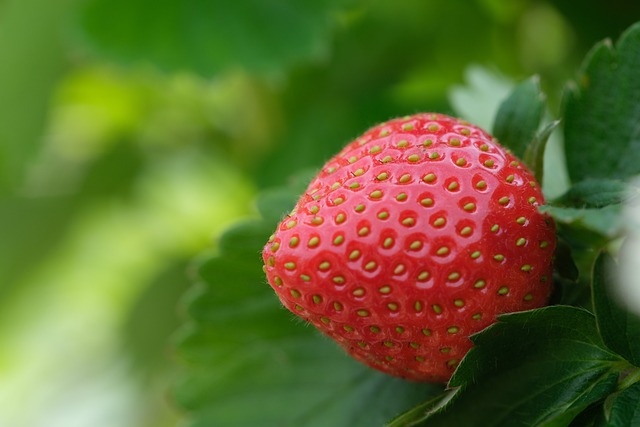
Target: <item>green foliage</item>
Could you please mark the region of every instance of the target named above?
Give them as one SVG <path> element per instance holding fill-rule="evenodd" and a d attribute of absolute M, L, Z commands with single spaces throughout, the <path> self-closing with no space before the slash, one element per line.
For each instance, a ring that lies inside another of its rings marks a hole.
<path fill-rule="evenodd" d="M 615 45 L 606 41 L 593 48 L 557 110 L 562 88 L 595 38 L 617 37 L 637 18 L 639 7 L 624 0 L 574 2 L 566 0 L 378 1 L 351 0 L 275 1 L 13 0 L 0 2 L 0 290 L 0 401 L 0 425 L 69 424 L 62 418 L 91 414 L 85 425 L 188 426 L 326 426 L 495 425 L 625 426 L 639 424 L 638 318 L 612 296 L 619 281 L 604 265 L 614 263 L 629 224 L 621 214 L 638 193 L 627 181 L 640 171 L 638 138 L 640 45 L 639 23 L 628 29 Z M 410 383 L 374 372 L 351 360 L 330 341 L 282 310 L 261 272 L 260 251 L 276 223 L 288 213 L 314 171 L 349 140 L 378 121 L 419 111 L 452 112 L 490 129 L 541 176 L 549 205 L 542 208 L 555 218 L 561 243 L 556 258 L 554 302 L 558 307 L 510 315 L 475 337 L 477 346 L 462 363 L 450 390 L 441 385 Z M 183 323 L 175 342 L 179 364 L 166 355 L 168 337 L 178 322 L 177 300 Z M 172 393 L 176 408 L 171 408 L 163 397 L 176 368 L 182 374 Z M 72 356 L 68 347 L 48 343 L 74 341 Z M 123 419 L 96 419 L 118 412 Z M 183 297 L 190 275 L 195 283 Z"/>
<path fill-rule="evenodd" d="M 622 307 L 612 295 L 616 269 L 615 261 L 607 254 L 601 254 L 597 259 L 594 267 L 592 288 L 594 308 L 598 322 L 598 328 L 606 345 L 619 354 L 635 366 L 640 366 L 640 322 L 640 318 Z"/>
<path fill-rule="evenodd" d="M 631 201 L 635 197 L 637 197 L 638 189 L 632 184 L 625 183 L 619 180 L 599 179 L 586 179 L 574 185 L 561 197 L 555 201 L 555 205 L 562 205 L 567 207 L 582 208 L 602 208 L 609 205 L 613 205 Z"/>
<path fill-rule="evenodd" d="M 638 425 L 640 422 L 640 382 L 638 382 L 618 394 L 612 396 L 607 418 L 606 420 L 596 424 L 597 426 L 616 427 L 625 427 Z"/>
<path fill-rule="evenodd" d="M 531 144 L 540 126 L 545 110 L 545 96 L 540 92 L 539 80 L 536 76 L 516 86 L 509 97 L 504 101 L 498 110 L 493 128 L 493 135 L 502 143 L 510 148 L 518 158 L 524 159 L 526 150 Z"/>
<path fill-rule="evenodd" d="M 579 413 L 593 403 L 602 399 L 615 390 L 618 377 L 626 366 L 619 357 L 609 351 L 599 338 L 594 316 L 586 311 L 567 306 L 553 306 L 537 310 L 501 316 L 499 322 L 473 337 L 475 346 L 463 360 L 450 382 L 451 387 L 463 387 L 449 404 L 414 425 L 419 426 L 449 426 L 453 425 L 510 426 L 566 425 Z"/>
<path fill-rule="evenodd" d="M 551 135 L 558 125 L 560 121 L 554 121 L 542 126 L 546 105 L 546 97 L 541 91 L 538 77 L 534 76 L 516 86 L 509 97 L 503 102 L 497 112 L 493 129 L 493 135 L 506 146 L 519 158 L 523 160 L 533 172 L 539 182 L 543 182 L 545 148 Z"/>
<path fill-rule="evenodd" d="M 5 194 L 20 183 L 19 177 L 27 170 L 29 161 L 38 151 L 39 139 L 45 125 L 49 98 L 54 90 L 57 80 L 63 73 L 67 65 L 67 60 L 64 56 L 64 44 L 61 36 L 63 23 L 69 18 L 72 8 L 80 0 L 63 0 L 57 3 L 28 0 L 19 2 L 5 2 L 1 4 L 0 25 L 0 78 L 0 196 Z M 32 70 L 39 70 L 35 74 Z"/>
<path fill-rule="evenodd" d="M 256 0 L 240 2 L 215 1 L 203 2 L 189 1 L 178 3 L 169 0 L 161 1 L 114 1 L 98 0 L 89 3 L 83 15 L 83 29 L 91 35 L 91 41 L 108 55 L 122 61 L 128 61 L 144 59 L 170 71 L 188 69 L 209 76 L 237 65 L 245 67 L 249 70 L 269 74 L 280 74 L 286 67 L 312 59 L 319 59 L 327 54 L 329 35 L 336 23 L 332 15 L 338 14 L 341 2 L 330 0 L 307 2 L 267 2 Z M 119 26 L 116 32 L 112 27 L 114 21 Z"/>
<path fill-rule="evenodd" d="M 575 31 L 578 36 L 578 40 L 588 48 L 595 43 L 607 37 L 617 37 L 620 32 L 634 23 L 640 15 L 640 4 L 636 2 L 630 2 L 626 0 L 612 0 L 605 2 L 598 0 L 586 0 L 581 3 L 581 7 L 576 7 L 574 0 L 556 0 L 553 5 L 568 18 L 572 23 Z M 599 24 L 594 25 L 595 21 Z"/>
<path fill-rule="evenodd" d="M 421 385 L 383 377 L 351 362 L 334 344 L 292 320 L 280 309 L 261 273 L 259 253 L 273 227 L 294 203 L 306 180 L 298 180 L 296 189 L 265 190 L 257 201 L 261 219 L 229 229 L 220 239 L 220 252 L 202 264 L 198 290 L 188 303 L 191 320 L 178 348 L 188 367 L 175 395 L 192 416 L 192 425 L 301 425 L 379 425 L 388 420 L 388 427 L 453 425 L 512 426 L 620 425 L 639 416 L 631 406 L 638 401 L 639 358 L 638 319 L 608 296 L 615 281 L 597 252 L 625 234 L 621 215 L 623 204 L 635 197 L 635 190 L 621 180 L 638 172 L 630 166 L 640 164 L 637 151 L 621 152 L 634 144 L 630 125 L 637 118 L 638 98 L 604 93 L 604 86 L 633 88 L 636 83 L 629 69 L 640 46 L 640 26 L 634 26 L 618 44 L 615 73 L 592 75 L 594 69 L 611 66 L 601 55 L 591 54 L 583 68 L 591 81 L 578 92 L 568 92 L 563 117 L 542 125 L 547 107 L 536 78 L 518 84 L 496 112 L 495 135 L 541 174 L 546 141 L 563 122 L 569 171 L 576 182 L 565 194 L 541 208 L 555 219 L 561 239 L 556 262 L 557 305 L 526 312 L 502 315 L 498 322 L 473 337 L 474 346 L 457 369 L 447 388 L 427 384 Z M 623 96 L 622 107 L 591 122 L 577 120 L 577 111 L 591 114 L 614 97 Z M 620 138 L 614 143 L 602 129 L 611 129 L 614 123 L 627 125 L 612 132 Z M 576 144 L 579 135 L 590 140 L 589 150 Z M 604 154 L 604 147 L 612 147 L 615 155 Z M 251 376 L 241 376 L 238 372 L 251 372 Z M 241 411 L 243 405 L 256 411 Z"/>
<path fill-rule="evenodd" d="M 602 245 L 622 233 L 621 205 L 610 205 L 600 208 L 576 208 L 548 205 L 541 208 L 542 210 L 551 214 L 556 221 L 561 233 L 574 239 L 594 243 L 594 246 L 599 247 L 595 242 L 600 241 Z"/>
<path fill-rule="evenodd" d="M 640 24 L 636 24 L 626 31 L 613 47 L 610 41 L 601 42 L 591 50 L 582 67 L 576 83 L 568 88 L 564 102 L 564 131 L 567 162 L 570 177 L 575 182 L 587 179 L 625 179 L 640 173 L 640 137 L 637 120 L 640 115 L 640 83 L 637 77 L 637 71 L 640 67 Z"/>

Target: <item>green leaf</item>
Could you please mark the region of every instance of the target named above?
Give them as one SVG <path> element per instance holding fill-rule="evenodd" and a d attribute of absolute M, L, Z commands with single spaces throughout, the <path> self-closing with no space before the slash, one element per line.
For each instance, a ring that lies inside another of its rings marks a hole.
<path fill-rule="evenodd" d="M 284 190 L 270 192 L 261 198 L 261 210 L 269 220 L 254 220 L 234 225 L 223 234 L 219 247 L 220 253 L 204 261 L 199 268 L 199 282 L 186 299 L 185 306 L 191 320 L 179 336 L 178 351 L 185 367 L 183 377 L 174 388 L 174 397 L 189 415 L 191 427 L 219 425 L 227 427 L 255 425 L 260 426 L 342 427 L 379 425 L 419 402 L 442 392 L 442 386 L 406 382 L 374 371 L 353 360 L 333 342 L 299 321 L 282 307 L 277 297 L 266 281 L 262 269 L 261 250 L 273 230 L 282 207 L 278 201 L 287 200 Z"/>
<path fill-rule="evenodd" d="M 3 237 L 0 243 L 0 293 L 0 309 L 5 310 L 4 303 L 10 303 L 14 300 L 8 296 L 13 292 L 19 290 L 24 277 L 33 274 L 34 265 L 38 265 L 59 247 L 60 242 L 68 231 L 74 209 L 77 205 L 77 200 L 69 196 L 60 196 L 43 198 L 31 197 L 0 197 L 0 233 Z M 46 211 L 46 215 L 41 214 Z"/>
<path fill-rule="evenodd" d="M 266 242 L 270 231 L 274 231 L 275 227 L 269 227 L 267 222 L 261 221 L 247 221 L 234 224 L 227 228 L 224 233 L 220 236 L 219 243 L 219 249 L 225 256 L 237 258 L 245 262 L 253 262 L 261 265 L 259 254 Z M 202 271 L 208 272 L 208 268 L 206 264 L 202 267 Z M 211 280 L 216 280 L 215 276 L 212 275 Z M 263 279 L 262 274 L 260 278 Z"/>
<path fill-rule="evenodd" d="M 516 86 L 510 95 L 501 105 L 497 113 L 493 129 L 493 135 L 504 145 L 510 149 L 519 158 L 524 160 L 525 152 L 534 139 L 541 124 L 545 107 L 545 96 L 540 90 L 539 77 L 535 76 Z"/>
<path fill-rule="evenodd" d="M 616 265 L 610 255 L 603 253 L 597 258 L 594 268 L 592 287 L 594 309 L 600 334 L 604 342 L 611 350 L 615 351 L 627 360 L 635 365 L 640 367 L 640 318 L 626 310 L 613 298 L 611 294 L 615 279 Z"/>
<path fill-rule="evenodd" d="M 579 240 L 595 247 L 598 247 L 610 240 L 621 235 L 623 230 L 623 225 L 621 215 L 622 208 L 621 205 L 611 205 L 601 208 L 573 208 L 547 205 L 540 207 L 541 211 L 549 213 L 555 220 L 560 232 L 571 239 Z"/>
<path fill-rule="evenodd" d="M 530 167 L 534 174 L 534 175 L 539 182 L 543 182 L 545 166 L 544 165 L 545 153 L 548 141 L 552 134 L 561 122 L 556 120 L 546 125 L 536 133 L 533 139 L 527 148 L 524 155 L 523 161 Z"/>
<path fill-rule="evenodd" d="M 65 41 L 66 24 L 80 0 L 63 0 L 55 2 L 45 2 L 37 0 L 25 0 L 18 2 L 0 2 L 0 109 L 0 194 L 8 193 L 13 189 L 21 187 L 30 167 L 42 144 L 46 139 L 42 134 L 49 118 L 52 96 L 56 89 L 56 84 L 69 65 L 69 54 Z M 3 281 L 12 280 L 3 275 Z"/>
<path fill-rule="evenodd" d="M 618 180 L 606 179 L 586 179 L 574 185 L 573 185 L 568 192 L 553 202 L 556 205 L 580 208 L 598 208 L 630 201 L 633 198 L 637 197 L 640 193 L 636 187 Z"/>
<path fill-rule="evenodd" d="M 640 68 L 640 22 L 625 31 L 614 48 L 608 40 L 597 44 L 588 55 L 578 76 L 576 84 L 568 87 L 564 99 L 564 132 L 569 176 L 574 183 L 587 179 L 624 179 L 640 173 L 640 128 L 637 121 L 640 116 L 640 80 L 637 73 Z"/>
<path fill-rule="evenodd" d="M 591 290 L 589 286 L 581 282 L 572 281 L 566 278 L 559 276 L 554 276 L 554 291 L 552 295 L 551 302 L 553 304 L 559 304 L 575 306 L 587 309 L 591 309 L 592 305 L 591 294 Z"/>
<path fill-rule="evenodd" d="M 289 179 L 289 185 L 285 188 L 274 188 L 266 189 L 257 196 L 256 204 L 259 212 L 263 219 L 275 223 L 281 221 L 283 217 L 293 209 L 297 201 L 313 178 L 319 171 L 315 168 L 305 168 L 294 173 Z"/>
<path fill-rule="evenodd" d="M 574 417 L 590 405 L 604 398 L 615 390 L 620 372 L 627 366 L 626 362 L 606 348 L 599 337 L 594 316 L 586 310 L 565 306 L 551 306 L 545 308 L 500 316 L 499 322 L 472 337 L 475 345 L 461 363 L 450 381 L 451 387 L 463 387 L 452 402 L 417 425 L 433 427 L 444 426 L 480 426 L 484 427 L 547 426 L 568 425 Z"/>
<path fill-rule="evenodd" d="M 575 0 L 553 0 L 553 6 L 562 16 L 570 17 L 572 36 L 581 43 L 587 43 L 591 44 L 599 40 L 612 34 L 616 34 L 636 21 L 640 15 L 640 3 L 626 0 L 613 0 L 609 2 L 604 2 L 600 0 L 585 0 L 580 3 L 580 7 L 577 9 Z M 597 22 L 597 26 L 593 24 Z"/>
<path fill-rule="evenodd" d="M 607 418 L 608 418 L 606 425 L 608 427 L 623 427 L 636 426 L 640 425 L 640 382 L 636 382 L 635 384 L 618 394 L 613 401 L 612 405 Z"/>
<path fill-rule="evenodd" d="M 262 216 L 263 219 L 276 223 L 278 221 L 282 220 L 285 214 L 291 211 L 296 204 L 298 196 L 287 189 L 269 189 L 271 190 L 266 190 L 258 195 L 256 203 L 259 212 Z"/>
<path fill-rule="evenodd" d="M 127 351 L 130 362 L 135 366 L 137 372 L 143 375 L 148 380 L 152 380 L 154 376 L 161 375 L 163 371 L 171 361 L 166 355 L 167 342 L 174 333 L 179 323 L 180 319 L 175 309 L 177 300 L 184 294 L 189 284 L 185 277 L 186 268 L 191 259 L 176 261 L 152 278 L 148 286 L 139 296 L 132 305 L 121 326 L 123 346 Z M 160 317 L 158 313 L 164 313 Z"/>
<path fill-rule="evenodd" d="M 418 425 L 430 416 L 435 413 L 443 410 L 450 401 L 455 398 L 460 389 L 445 390 L 443 393 L 421 403 L 410 410 L 398 416 L 385 425 L 385 427 L 410 427 Z"/>
<path fill-rule="evenodd" d="M 83 13 L 81 25 L 91 44 L 108 56 L 127 63 L 149 61 L 164 69 L 174 71 L 191 70 L 208 76 L 230 68 L 240 66 L 252 71 L 271 74 L 280 72 L 285 68 L 300 62 L 318 59 L 326 55 L 340 2 L 333 0 L 306 2 L 249 0 L 240 2 L 216 0 L 206 2 L 191 0 L 177 2 L 169 0 L 96 0 L 89 3 Z"/>
<path fill-rule="evenodd" d="M 465 85 L 453 85 L 448 92 L 449 103 L 457 116 L 461 117 L 478 126 L 487 130 L 491 129 L 500 106 L 512 91 L 513 84 L 509 78 L 490 69 L 477 65 L 471 65 L 466 68 L 464 73 Z"/>
<path fill-rule="evenodd" d="M 555 254 L 554 269 L 560 276 L 572 282 L 576 282 L 579 276 L 579 272 L 571 253 L 571 248 L 564 240 L 558 240 Z"/>

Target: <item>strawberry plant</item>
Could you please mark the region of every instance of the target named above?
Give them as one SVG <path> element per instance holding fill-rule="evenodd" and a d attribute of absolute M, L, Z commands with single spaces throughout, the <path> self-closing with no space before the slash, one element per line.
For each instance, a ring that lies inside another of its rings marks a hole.
<path fill-rule="evenodd" d="M 491 132 L 509 153 L 478 127 L 438 114 L 414 115 L 381 123 L 354 141 L 318 171 L 291 170 L 291 183 L 262 192 L 256 203 L 260 218 L 233 225 L 220 239 L 218 252 L 199 263 L 198 282 L 184 303 L 191 320 L 177 344 L 187 371 L 173 392 L 177 400 L 191 415 L 191 426 L 452 426 L 640 426 L 640 306 L 631 293 L 620 299 L 617 289 L 639 287 L 636 277 L 617 274 L 633 269 L 634 226 L 630 211 L 638 194 L 632 179 L 640 173 L 640 23 L 628 29 L 614 45 L 607 41 L 595 45 L 563 95 L 559 114 L 550 113 L 536 77 L 519 84 L 498 109 Z M 563 140 L 566 169 L 549 168 L 546 142 L 555 137 Z M 541 191 L 565 174 L 571 183 L 561 194 L 545 198 Z M 301 321 L 283 308 L 273 289 L 287 308 L 306 320 Z M 344 349 L 325 337 L 333 337 Z"/>

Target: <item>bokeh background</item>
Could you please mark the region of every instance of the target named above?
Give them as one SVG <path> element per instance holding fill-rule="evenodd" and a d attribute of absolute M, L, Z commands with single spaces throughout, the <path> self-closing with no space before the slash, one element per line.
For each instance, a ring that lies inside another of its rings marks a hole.
<path fill-rule="evenodd" d="M 550 115 L 559 108 L 562 90 L 591 46 L 605 37 L 615 38 L 640 16 L 640 4 L 626 0 L 476 0 L 460 1 L 268 0 L 212 1 L 180 0 L 0 0 L 0 427 L 160 427 L 180 425 L 182 413 L 168 392 L 181 367 L 171 343 L 183 320 L 179 302 L 189 287 L 193 260 L 216 250 L 216 238 L 230 223 L 255 215 L 254 196 L 262 189 L 286 183 L 296 170 L 317 167 L 335 151 L 369 126 L 392 117 L 422 111 L 454 112 L 490 129 L 493 112 L 515 82 L 537 73 L 549 97 Z M 545 183 L 546 192 L 560 192 L 563 183 Z"/>

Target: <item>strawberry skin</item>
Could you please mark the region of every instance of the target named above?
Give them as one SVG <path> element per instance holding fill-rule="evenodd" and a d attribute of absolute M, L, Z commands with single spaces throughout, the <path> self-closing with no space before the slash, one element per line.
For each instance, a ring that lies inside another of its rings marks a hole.
<path fill-rule="evenodd" d="M 494 323 L 499 314 L 536 308 L 548 303 L 552 285 L 552 258 L 555 247 L 555 226 L 551 219 L 537 210 L 544 200 L 541 190 L 530 171 L 485 131 L 467 122 L 439 114 L 425 113 L 391 120 L 370 129 L 329 161 L 310 184 L 292 212 L 280 224 L 263 250 L 266 277 L 285 307 L 339 343 L 352 357 L 382 372 L 416 381 L 446 382 L 472 345 L 469 336 Z"/>

